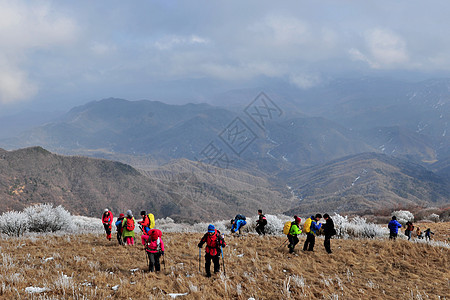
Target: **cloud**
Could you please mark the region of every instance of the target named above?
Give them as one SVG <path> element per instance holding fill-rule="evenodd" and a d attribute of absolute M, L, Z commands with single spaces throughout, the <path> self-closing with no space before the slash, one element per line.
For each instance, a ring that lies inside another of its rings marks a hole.
<path fill-rule="evenodd" d="M 29 80 L 27 73 L 17 68 L 16 66 L 8 64 L 8 63 L 4 61 L 0 63 L 0 103 L 6 104 L 11 103 L 22 100 L 25 100 L 32 96 L 37 92 L 37 88 L 35 84 Z"/>
<path fill-rule="evenodd" d="M 302 89 L 308 89 L 318 85 L 322 82 L 322 80 L 320 76 L 316 74 L 309 74 L 303 73 L 305 74 L 295 74 L 291 75 L 289 79 L 291 83 L 298 87 Z"/>
<path fill-rule="evenodd" d="M 76 35 L 77 27 L 73 20 L 65 16 L 59 14 L 55 14 L 51 7 L 47 2 L 43 2 L 28 4 L 22 1 L 0 1 L 0 49 L 1 64 L 2 68 L 0 72 L 0 103 L 11 103 L 26 100 L 36 94 L 38 90 L 38 84 L 35 80 L 31 79 L 28 71 L 25 67 L 29 59 L 28 54 L 34 51 L 48 49 L 53 50 L 57 47 L 63 47 L 73 42 Z"/>
<path fill-rule="evenodd" d="M 391 69 L 401 67 L 406 68 L 410 60 L 406 46 L 405 40 L 398 35 L 391 31 L 386 29 L 375 28 L 375 29 L 366 32 L 364 37 L 366 53 L 364 55 L 363 51 L 356 48 L 350 48 L 349 53 L 353 59 L 363 61 L 369 64 L 371 68 L 378 69 Z"/>
<path fill-rule="evenodd" d="M 154 44 L 157 49 L 162 50 L 170 50 L 174 48 L 175 47 L 195 45 L 202 44 L 208 44 L 209 40 L 206 38 L 201 37 L 196 35 L 184 36 L 170 35 L 157 40 Z"/>

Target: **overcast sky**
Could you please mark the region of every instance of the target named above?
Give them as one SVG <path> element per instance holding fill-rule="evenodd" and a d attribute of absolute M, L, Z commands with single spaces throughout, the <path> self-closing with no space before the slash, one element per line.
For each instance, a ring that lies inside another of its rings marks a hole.
<path fill-rule="evenodd" d="M 56 109 L 66 109 L 78 104 L 109 97 L 121 97 L 129 100 L 148 99 L 200 101 L 210 93 L 233 88 L 244 88 L 257 85 L 260 79 L 284 80 L 294 86 L 305 89 L 318 84 L 327 76 L 338 76 L 342 73 L 350 74 L 419 72 L 434 77 L 450 77 L 450 0 L 422 1 L 403 0 L 349 1 L 330 0 L 326 1 L 276 1 L 110 1 L 97 0 L 93 1 L 0 1 L 0 111 L 18 107 L 44 108 L 50 105 Z"/>

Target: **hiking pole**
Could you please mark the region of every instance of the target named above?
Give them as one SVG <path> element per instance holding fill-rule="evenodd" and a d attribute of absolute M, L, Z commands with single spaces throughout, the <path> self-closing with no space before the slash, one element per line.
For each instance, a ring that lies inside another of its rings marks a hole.
<path fill-rule="evenodd" d="M 199 271 L 201 274 L 201 248 L 199 248 Z"/>
<path fill-rule="evenodd" d="M 162 260 L 164 267 L 164 271 L 166 271 L 165 257 L 164 253 L 163 255 L 162 253 L 163 260 Z"/>
<path fill-rule="evenodd" d="M 278 248 L 281 248 L 288 240 L 287 238 Z"/>
<path fill-rule="evenodd" d="M 222 245 L 221 247 L 222 259 L 224 272 L 224 276 L 226 276 L 226 272 L 224 258 Z"/>

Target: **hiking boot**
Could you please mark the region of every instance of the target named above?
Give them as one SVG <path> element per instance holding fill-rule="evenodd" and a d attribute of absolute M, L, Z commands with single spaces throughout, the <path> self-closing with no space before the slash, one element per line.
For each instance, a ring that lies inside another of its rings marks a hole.
<path fill-rule="evenodd" d="M 211 273 L 207 273 L 206 276 L 207 277 L 211 277 Z"/>

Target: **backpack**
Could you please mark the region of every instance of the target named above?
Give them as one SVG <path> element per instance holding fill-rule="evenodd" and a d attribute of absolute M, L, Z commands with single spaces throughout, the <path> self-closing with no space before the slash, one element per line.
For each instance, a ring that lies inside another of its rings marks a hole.
<path fill-rule="evenodd" d="M 244 215 L 238 214 L 237 216 L 236 214 L 235 220 L 246 220 L 246 217 Z"/>
<path fill-rule="evenodd" d="M 127 218 L 126 221 L 126 229 L 129 231 L 134 231 L 135 227 L 135 224 L 133 219 Z"/>
<path fill-rule="evenodd" d="M 310 218 L 306 219 L 306 220 L 303 227 L 303 232 L 308 233 L 310 233 L 311 230 L 310 229 L 312 220 L 313 219 Z"/>
<path fill-rule="evenodd" d="M 283 229 L 283 234 L 288 235 L 290 231 L 292 225 L 292 221 L 289 221 L 285 223 Z"/>
<path fill-rule="evenodd" d="M 153 240 L 157 240 L 156 239 L 161 237 L 162 235 L 162 234 L 161 230 L 157 229 L 151 229 L 149 232 L 149 238 L 150 236 Z"/>
<path fill-rule="evenodd" d="M 153 214 L 151 213 L 150 213 L 147 215 L 149 219 L 149 228 L 152 229 L 155 227 L 155 219 Z"/>

